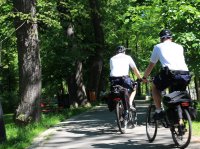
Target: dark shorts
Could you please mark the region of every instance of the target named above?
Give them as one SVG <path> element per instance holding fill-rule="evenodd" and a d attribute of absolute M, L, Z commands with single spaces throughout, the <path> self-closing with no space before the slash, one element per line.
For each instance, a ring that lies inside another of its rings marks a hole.
<path fill-rule="evenodd" d="M 133 83 L 134 85 L 134 81 L 132 80 L 131 79 L 129 76 L 125 76 L 121 77 L 110 77 L 111 89 L 112 91 L 112 86 L 116 85 L 120 85 L 129 90 L 128 91 L 128 92 L 132 92 L 134 88 Z"/>
<path fill-rule="evenodd" d="M 160 90 L 161 91 L 162 91 L 167 88 L 170 87 L 173 91 L 177 90 L 175 91 L 182 91 L 186 90 L 186 88 L 189 83 L 191 79 L 191 77 L 188 71 L 174 71 L 168 70 L 164 68 L 164 69 L 161 70 L 154 78 L 153 83 L 155 84 L 156 88 Z"/>

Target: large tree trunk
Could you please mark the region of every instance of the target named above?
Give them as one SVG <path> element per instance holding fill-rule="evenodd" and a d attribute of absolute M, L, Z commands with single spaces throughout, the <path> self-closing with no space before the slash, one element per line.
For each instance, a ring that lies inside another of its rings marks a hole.
<path fill-rule="evenodd" d="M 75 78 L 77 89 L 77 100 L 79 105 L 85 105 L 87 102 L 87 97 L 85 87 L 83 83 L 83 79 L 82 70 L 83 72 L 82 67 L 82 62 L 78 61 L 77 61 L 76 66 L 77 66 Z"/>
<path fill-rule="evenodd" d="M 195 88 L 198 101 L 199 99 L 200 101 L 200 78 L 197 76 L 195 76 L 194 80 L 195 84 Z"/>
<path fill-rule="evenodd" d="M 91 9 L 91 11 L 92 25 L 93 23 L 95 41 L 96 45 L 97 45 L 95 51 L 95 56 L 90 58 L 90 69 L 89 92 L 95 92 L 95 93 L 98 98 L 101 89 L 100 86 L 102 84 L 103 84 L 102 82 L 100 83 L 103 73 L 102 74 L 103 62 L 102 55 L 104 48 L 104 37 L 103 30 L 101 24 L 100 11 L 99 1 L 97 0 L 89 0 L 90 7 Z"/>
<path fill-rule="evenodd" d="M 3 112 L 1 104 L 1 101 L 0 104 L 0 143 L 6 140 L 6 133 L 5 126 L 3 118 Z"/>
<path fill-rule="evenodd" d="M 14 0 L 13 2 L 14 6 L 14 10 L 16 13 L 20 12 L 24 14 L 30 14 L 29 20 L 23 21 L 19 17 L 15 19 L 15 26 L 17 30 L 16 32 L 17 40 L 18 57 L 19 73 L 19 94 L 21 101 L 21 102 L 16 111 L 16 122 L 18 122 L 18 124 L 26 124 L 30 122 L 31 121 L 36 122 L 34 121 L 39 121 L 41 113 L 40 106 L 41 84 L 41 66 L 40 61 L 38 33 L 37 27 L 36 16 L 36 0 Z M 19 28 L 17 27 L 22 26 Z"/>
<path fill-rule="evenodd" d="M 103 62 L 102 57 L 98 56 L 94 56 L 96 57 L 91 57 L 91 59 L 89 63 L 90 67 L 89 84 L 89 94 L 92 95 L 90 94 L 95 94 L 95 97 L 91 96 L 93 97 L 90 96 L 90 98 L 98 98 L 101 88 L 101 84 L 102 86 L 103 82 L 100 82 L 105 80 L 101 79 L 103 76 L 102 77 Z M 92 100 L 96 100 L 94 99 L 89 99 Z"/>
<path fill-rule="evenodd" d="M 75 106 L 82 105 L 80 106 L 85 105 L 88 103 L 88 99 L 87 98 L 85 86 L 83 82 L 82 67 L 82 62 L 78 61 L 77 60 L 76 67 L 76 73 L 71 75 L 68 79 L 68 85 L 69 97 L 71 101 L 71 103 Z"/>

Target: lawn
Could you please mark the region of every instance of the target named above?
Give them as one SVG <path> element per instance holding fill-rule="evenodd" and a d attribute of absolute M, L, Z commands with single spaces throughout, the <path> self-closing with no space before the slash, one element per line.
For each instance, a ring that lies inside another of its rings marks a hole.
<path fill-rule="evenodd" d="M 192 125 L 193 135 L 198 136 L 200 136 L 200 103 L 198 103 L 197 108 L 197 116 L 196 120 L 192 122 Z"/>

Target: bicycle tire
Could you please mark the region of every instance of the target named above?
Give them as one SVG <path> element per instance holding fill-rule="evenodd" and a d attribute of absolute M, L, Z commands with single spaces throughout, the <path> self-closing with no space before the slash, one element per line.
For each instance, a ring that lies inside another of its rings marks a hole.
<path fill-rule="evenodd" d="M 126 128 L 125 124 L 123 127 L 124 119 L 123 115 L 124 113 L 124 107 L 122 101 L 121 100 L 116 103 L 116 107 L 115 114 L 116 112 L 117 123 L 119 130 L 121 133 L 122 134 L 124 134 L 126 129 Z"/>
<path fill-rule="evenodd" d="M 171 130 L 171 132 L 173 140 L 175 144 L 176 145 L 180 148 L 182 149 L 187 147 L 189 144 L 191 140 L 192 130 L 192 125 L 191 118 L 189 114 L 187 109 L 183 109 L 183 121 L 184 125 L 182 127 L 179 125 L 176 127 L 175 125 Z M 180 129 L 181 128 L 183 132 L 184 130 L 184 132 L 180 134 Z M 185 138 L 186 140 L 184 141 L 183 139 Z"/>
<path fill-rule="evenodd" d="M 130 128 L 134 128 L 137 124 L 137 111 L 136 110 L 134 111 L 130 109 L 129 112 L 129 116 L 128 127 Z M 132 104 L 135 109 L 136 109 L 136 105 L 134 100 Z"/>
<path fill-rule="evenodd" d="M 155 105 L 154 105 L 151 103 L 148 108 L 147 110 L 146 117 L 146 134 L 149 141 L 149 142 L 153 142 L 154 141 L 157 134 L 158 124 L 157 119 L 156 121 L 153 117 L 154 112 L 155 114 Z"/>

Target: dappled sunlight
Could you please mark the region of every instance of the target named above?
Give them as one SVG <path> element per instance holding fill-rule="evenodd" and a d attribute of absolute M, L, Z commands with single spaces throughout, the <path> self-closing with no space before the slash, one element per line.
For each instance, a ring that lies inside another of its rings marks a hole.
<path fill-rule="evenodd" d="M 154 142 L 150 144 L 147 139 L 145 127 L 145 122 L 146 106 L 142 106 L 138 105 L 138 125 L 132 129 L 128 129 L 126 134 L 121 134 L 118 129 L 114 112 L 109 112 L 105 104 L 89 111 L 80 115 L 76 116 L 61 123 L 55 126 L 55 131 L 49 136 L 47 138 L 37 149 L 50 149 L 54 148 L 59 149 L 76 149 L 80 148 L 95 149 L 93 148 L 102 149 L 133 149 L 131 148 L 138 149 L 156 148 L 158 149 L 162 148 L 163 149 L 175 149 L 175 147 L 172 139 L 170 130 L 165 128 L 159 128 L 158 133 Z"/>

